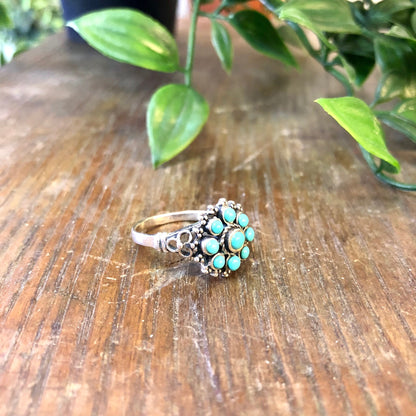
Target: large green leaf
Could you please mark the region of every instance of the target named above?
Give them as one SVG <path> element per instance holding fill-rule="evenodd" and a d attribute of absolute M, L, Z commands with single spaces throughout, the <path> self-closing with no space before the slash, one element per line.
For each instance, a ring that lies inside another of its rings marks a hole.
<path fill-rule="evenodd" d="M 393 166 L 397 172 L 400 170 L 399 162 L 391 155 L 386 146 L 384 137 L 384 133 L 375 115 L 365 102 L 355 97 L 341 97 L 337 98 L 323 98 L 316 100 L 328 114 L 332 116 L 344 129 L 348 131 L 355 140 L 368 152 Z"/>
<path fill-rule="evenodd" d="M 198 134 L 206 122 L 209 112 L 209 106 L 203 97 L 192 88 L 181 84 L 169 84 L 158 89 L 153 95 L 149 104 L 147 114 L 147 127 L 152 157 L 153 165 L 157 167 L 173 158 L 187 147 L 194 139 Z"/>
<path fill-rule="evenodd" d="M 6 6 L 2 3 L 0 1 L 0 28 L 7 28 L 12 26 L 12 22 L 9 16 Z"/>
<path fill-rule="evenodd" d="M 272 58 L 277 59 L 290 66 L 298 66 L 295 60 L 280 37 L 277 31 L 266 17 L 262 14 L 253 10 L 242 10 L 230 16 L 229 20 L 231 24 L 244 39 L 256 50 Z"/>
<path fill-rule="evenodd" d="M 68 26 L 75 30 L 93 47 L 103 54 L 113 59 L 123 62 L 153 70 L 165 72 L 173 72 L 179 69 L 179 62 L 177 46 L 175 41 L 167 29 L 159 23 L 141 12 L 125 9 L 106 9 L 84 15 L 68 23 Z"/>
<path fill-rule="evenodd" d="M 230 73 L 232 65 L 233 56 L 232 41 L 227 29 L 222 25 L 214 20 L 210 23 L 212 24 L 211 31 L 211 41 L 224 69 L 228 73 Z"/>
<path fill-rule="evenodd" d="M 347 1 L 343 0 L 293 0 L 286 3 L 279 11 L 279 18 L 290 21 L 301 25 L 311 30 L 322 40 L 326 43 L 326 38 L 322 32 L 343 33 L 360 33 L 360 28 L 355 22 L 352 15 L 350 7 Z"/>
<path fill-rule="evenodd" d="M 383 36 L 375 39 L 375 50 L 376 60 L 382 71 L 382 76 L 378 85 L 376 93 L 376 102 L 380 102 L 387 101 L 393 98 L 399 97 L 403 99 L 416 97 L 416 42 L 409 39 L 402 39 L 390 36 Z"/>

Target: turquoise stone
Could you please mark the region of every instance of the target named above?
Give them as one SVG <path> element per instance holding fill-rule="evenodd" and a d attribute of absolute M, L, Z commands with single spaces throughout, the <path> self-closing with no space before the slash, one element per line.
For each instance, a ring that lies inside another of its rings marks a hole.
<path fill-rule="evenodd" d="M 243 213 L 240 213 L 238 216 L 238 223 L 241 227 L 245 228 L 248 224 L 249 223 L 249 219 L 247 215 Z"/>
<path fill-rule="evenodd" d="M 205 250 L 210 254 L 216 254 L 219 250 L 219 244 L 217 240 L 213 238 L 211 238 L 206 240 L 205 239 L 204 245 L 205 243 Z"/>
<path fill-rule="evenodd" d="M 240 250 L 243 245 L 245 241 L 245 237 L 243 233 L 240 231 L 236 231 L 238 232 L 234 232 L 231 236 L 231 247 L 235 250 Z"/>
<path fill-rule="evenodd" d="M 223 212 L 223 217 L 225 221 L 231 223 L 235 220 L 236 216 L 236 212 L 235 211 L 233 208 L 227 207 Z"/>
<path fill-rule="evenodd" d="M 236 270 L 240 267 L 241 261 L 239 257 L 237 256 L 233 256 L 229 258 L 227 262 L 228 267 L 231 271 L 235 271 Z"/>
<path fill-rule="evenodd" d="M 221 233 L 223 231 L 224 227 L 222 221 L 218 219 L 216 219 L 210 223 L 210 229 L 213 234 L 217 235 Z"/>
<path fill-rule="evenodd" d="M 246 229 L 245 234 L 247 241 L 251 242 L 252 241 L 253 241 L 255 234 L 254 230 L 252 230 L 254 229 L 250 227 Z"/>
<path fill-rule="evenodd" d="M 246 247 L 242 247 L 244 248 L 242 249 L 240 254 L 242 259 L 244 259 L 248 258 L 249 254 L 250 254 L 250 250 L 248 246 L 244 246 Z"/>
<path fill-rule="evenodd" d="M 219 254 L 215 256 L 212 263 L 214 268 L 219 269 L 223 268 L 225 264 L 225 257 L 223 254 Z"/>

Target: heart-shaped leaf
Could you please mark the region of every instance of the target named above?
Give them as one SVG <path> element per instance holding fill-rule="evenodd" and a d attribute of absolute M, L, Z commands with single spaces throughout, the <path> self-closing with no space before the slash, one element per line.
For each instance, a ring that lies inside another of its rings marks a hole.
<path fill-rule="evenodd" d="M 166 28 L 158 22 L 140 12 L 128 9 L 106 9 L 84 15 L 66 24 L 75 30 L 93 47 L 103 54 L 113 59 L 152 70 L 164 72 L 175 72 L 179 67 L 178 49 L 175 40 Z"/>
<path fill-rule="evenodd" d="M 231 24 L 244 39 L 256 50 L 272 58 L 277 59 L 290 66 L 298 66 L 295 60 L 280 37 L 277 31 L 266 17 L 262 14 L 253 10 L 242 10 L 230 16 L 229 21 Z"/>
<path fill-rule="evenodd" d="M 354 21 L 349 4 L 344 0 L 293 0 L 284 4 L 279 11 L 279 18 L 290 21 L 306 27 L 312 31 L 322 40 L 326 43 L 327 41 L 323 32 L 342 33 L 361 33 L 359 26 Z"/>
<path fill-rule="evenodd" d="M 209 112 L 209 106 L 203 97 L 192 88 L 181 84 L 169 84 L 158 89 L 153 95 L 149 104 L 147 114 L 147 128 L 152 156 L 152 161 L 155 168 L 170 160 L 185 149 L 194 139 L 198 134 L 206 122 Z"/>
<path fill-rule="evenodd" d="M 211 41 L 214 48 L 219 58 L 223 68 L 228 73 L 230 73 L 232 65 L 233 55 L 232 43 L 231 38 L 227 29 L 222 25 L 214 20 L 210 23 L 212 24 L 211 31 Z"/>
<path fill-rule="evenodd" d="M 390 36 L 381 36 L 375 40 L 375 50 L 376 60 L 381 69 L 382 76 L 377 88 L 376 95 L 376 102 L 383 102 L 398 97 L 405 99 L 416 97 L 416 42 L 409 39 L 402 39 Z"/>
<path fill-rule="evenodd" d="M 332 116 L 344 129 L 348 131 L 355 140 L 366 150 L 373 155 L 392 165 L 395 169 L 397 173 L 400 169 L 400 164 L 391 154 L 388 150 L 385 143 L 384 133 L 375 115 L 365 102 L 355 97 L 341 97 L 339 98 L 323 98 L 316 100 L 328 114 Z"/>

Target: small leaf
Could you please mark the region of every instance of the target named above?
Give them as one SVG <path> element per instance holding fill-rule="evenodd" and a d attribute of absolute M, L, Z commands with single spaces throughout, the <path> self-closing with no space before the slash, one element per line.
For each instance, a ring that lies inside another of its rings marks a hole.
<path fill-rule="evenodd" d="M 402 133 L 408 137 L 413 141 L 416 142 L 416 124 L 414 121 L 394 112 L 386 111 L 377 111 L 375 113 L 379 120 L 390 127 Z"/>
<path fill-rule="evenodd" d="M 361 86 L 365 81 L 368 77 L 374 68 L 375 62 L 374 57 L 373 59 L 353 54 L 344 54 L 346 61 L 354 68 L 355 72 L 355 78 L 354 82 L 357 86 Z"/>
<path fill-rule="evenodd" d="M 362 85 L 369 75 L 374 67 L 375 62 L 373 42 L 369 39 L 360 35 L 338 34 L 333 37 L 334 43 L 337 47 L 339 51 L 346 61 L 354 70 L 355 75 L 353 80 L 355 84 L 359 86 Z"/>
<path fill-rule="evenodd" d="M 113 59 L 152 70 L 164 72 L 173 72 L 179 69 L 179 62 L 177 46 L 175 40 L 166 28 L 155 20 L 140 12 L 127 9 L 106 9 L 84 15 L 66 24 L 75 30 L 93 47 L 103 54 Z"/>
<path fill-rule="evenodd" d="M 9 16 L 6 6 L 2 3 L 0 3 L 0 28 L 8 28 L 12 27 L 13 24 Z"/>
<path fill-rule="evenodd" d="M 385 161 L 396 168 L 397 173 L 400 169 L 400 163 L 391 155 L 386 146 L 383 131 L 378 120 L 370 108 L 360 99 L 353 97 L 341 97 L 339 98 L 323 98 L 316 100 L 328 114 L 332 116 L 344 129 L 348 131 L 355 140 L 366 150 L 373 155 Z"/>
<path fill-rule="evenodd" d="M 323 41 L 327 43 L 326 37 L 322 32 L 343 33 L 360 33 L 361 31 L 359 27 L 355 22 L 352 15 L 350 7 L 347 1 L 343 0 L 293 0 L 284 4 L 279 11 L 279 18 L 290 21 L 306 27 L 312 31 Z"/>
<path fill-rule="evenodd" d="M 209 106 L 203 97 L 192 88 L 181 84 L 169 84 L 158 89 L 152 96 L 147 112 L 147 128 L 152 156 L 152 161 L 155 168 L 170 160 L 184 150 L 194 139 L 198 134 L 206 122 L 209 112 Z"/>
<path fill-rule="evenodd" d="M 416 142 L 416 98 L 411 99 L 407 100 L 401 102 L 395 107 L 393 111 L 377 111 L 375 112 L 378 118 L 387 125 L 396 130 L 399 131 L 408 137 L 413 141 Z"/>
<path fill-rule="evenodd" d="M 378 3 L 372 4 L 368 12 L 368 16 L 372 24 L 379 25 L 384 25 L 388 22 L 394 22 L 394 15 L 403 11 L 408 10 L 414 8 L 414 6 L 410 0 L 383 0 Z"/>
<path fill-rule="evenodd" d="M 277 29 L 278 34 L 285 43 L 286 44 L 296 48 L 304 49 L 304 46 L 297 35 L 295 30 L 290 25 L 286 24 L 281 26 Z"/>
<path fill-rule="evenodd" d="M 409 39 L 402 39 L 389 36 L 380 36 L 375 41 L 375 50 L 376 60 L 381 69 L 382 76 L 376 90 L 376 102 L 379 103 L 398 97 L 402 99 L 416 97 L 416 42 Z"/>
<path fill-rule="evenodd" d="M 409 28 L 404 28 L 403 26 L 393 25 L 389 31 L 388 30 L 387 35 L 396 37 L 400 38 L 409 39 L 415 39 Z"/>
<path fill-rule="evenodd" d="M 379 170 L 394 174 L 398 173 L 396 168 L 383 160 L 380 160 L 380 165 Z"/>
<path fill-rule="evenodd" d="M 230 73 L 232 65 L 233 56 L 233 52 L 231 38 L 228 31 L 224 26 L 213 20 L 211 23 L 212 24 L 211 31 L 211 41 L 214 48 L 221 62 L 222 66 L 227 73 Z"/>
<path fill-rule="evenodd" d="M 277 59 L 290 66 L 297 66 L 296 62 L 277 32 L 268 19 L 262 14 L 253 10 L 243 10 L 234 14 L 229 17 L 229 22 L 237 31 L 253 48 L 267 56 Z"/>
<path fill-rule="evenodd" d="M 396 113 L 416 123 L 416 98 L 406 100 L 398 104 L 395 109 L 394 109 Z"/>

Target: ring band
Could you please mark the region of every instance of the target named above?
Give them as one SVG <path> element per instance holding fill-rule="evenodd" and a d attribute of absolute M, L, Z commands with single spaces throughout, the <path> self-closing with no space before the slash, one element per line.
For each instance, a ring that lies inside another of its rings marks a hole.
<path fill-rule="evenodd" d="M 206 210 L 192 210 L 168 213 L 152 216 L 139 221 L 132 227 L 131 234 L 133 240 L 136 244 L 153 248 L 162 252 L 170 252 L 177 253 L 183 257 L 200 263 L 202 272 L 217 276 L 227 277 L 231 271 L 235 271 L 240 267 L 241 261 L 249 256 L 250 250 L 248 245 L 254 238 L 254 229 L 248 225 L 249 221 L 240 204 L 221 198 L 215 206 L 209 205 Z M 189 225 L 173 232 L 159 232 L 155 234 L 147 234 L 154 228 L 178 222 L 194 222 Z"/>

